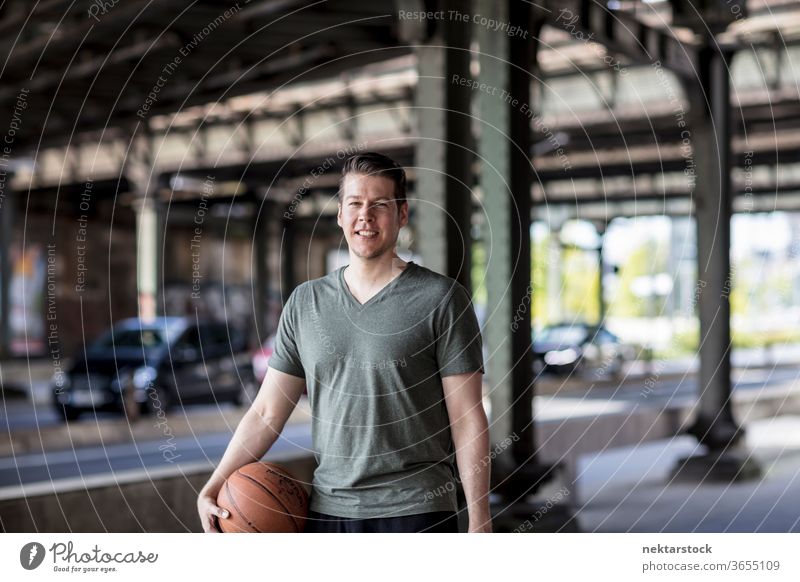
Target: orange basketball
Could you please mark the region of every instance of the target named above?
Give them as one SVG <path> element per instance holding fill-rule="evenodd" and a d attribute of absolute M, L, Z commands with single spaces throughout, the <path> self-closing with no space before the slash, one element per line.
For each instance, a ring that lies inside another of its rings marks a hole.
<path fill-rule="evenodd" d="M 264 462 L 255 462 L 244 466 L 228 477 L 220 491 L 217 500 L 217 505 L 229 512 L 229 518 L 218 518 L 219 528 L 223 533 L 298 533 L 303 531 L 308 511 L 308 494 L 298 481 L 287 471 L 278 465 Z"/>

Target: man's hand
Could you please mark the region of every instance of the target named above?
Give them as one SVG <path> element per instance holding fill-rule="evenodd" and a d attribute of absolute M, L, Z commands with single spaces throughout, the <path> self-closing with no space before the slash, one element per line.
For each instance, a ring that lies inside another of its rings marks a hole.
<path fill-rule="evenodd" d="M 213 494 L 208 491 L 204 490 L 199 493 L 197 504 L 200 518 L 204 533 L 221 533 L 218 526 L 217 518 L 225 518 L 229 517 L 229 512 L 221 508 L 216 505 L 216 494 Z"/>

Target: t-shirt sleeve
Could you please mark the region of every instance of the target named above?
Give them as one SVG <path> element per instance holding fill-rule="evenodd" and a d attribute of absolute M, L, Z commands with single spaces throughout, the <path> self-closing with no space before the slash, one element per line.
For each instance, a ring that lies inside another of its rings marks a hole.
<path fill-rule="evenodd" d="M 269 360 L 269 367 L 294 376 L 305 378 L 305 372 L 301 360 L 298 347 L 297 308 L 297 288 L 290 296 L 285 305 L 281 314 L 274 344 L 273 352 Z"/>
<path fill-rule="evenodd" d="M 482 348 L 482 340 L 476 315 L 468 294 L 462 285 L 457 283 L 439 318 L 438 323 L 436 346 L 437 363 L 441 377 L 471 372 L 484 372 Z"/>

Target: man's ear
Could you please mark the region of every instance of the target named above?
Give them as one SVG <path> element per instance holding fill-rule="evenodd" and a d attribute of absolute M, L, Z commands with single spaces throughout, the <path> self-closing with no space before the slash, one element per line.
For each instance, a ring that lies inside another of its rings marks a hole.
<path fill-rule="evenodd" d="M 336 203 L 338 207 L 337 214 L 337 223 L 339 227 L 342 227 L 342 207 L 341 202 Z"/>
<path fill-rule="evenodd" d="M 409 215 L 409 205 L 407 201 L 403 201 L 399 207 L 398 211 L 400 216 L 400 226 L 402 227 L 408 225 Z"/>

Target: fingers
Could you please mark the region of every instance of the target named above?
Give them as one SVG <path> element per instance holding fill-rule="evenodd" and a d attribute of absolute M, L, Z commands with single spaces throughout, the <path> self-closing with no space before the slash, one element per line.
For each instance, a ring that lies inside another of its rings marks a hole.
<path fill-rule="evenodd" d="M 212 506 L 210 513 L 212 514 L 209 520 L 211 527 L 210 531 L 207 533 L 222 533 L 219 524 L 218 519 L 220 518 L 224 519 L 228 518 L 230 514 L 227 510 L 220 508 L 216 506 Z"/>
<path fill-rule="evenodd" d="M 221 533 L 221 532 L 215 522 L 215 518 L 213 519 L 205 520 L 203 523 L 203 529 L 204 533 Z"/>
<path fill-rule="evenodd" d="M 217 506 L 217 505 L 209 501 L 206 503 L 200 503 L 200 514 L 203 530 L 206 533 L 221 533 L 218 522 L 218 518 L 227 519 L 231 514 L 226 510 Z"/>
<path fill-rule="evenodd" d="M 205 533 L 222 533 L 220 528 L 216 517 L 212 516 L 209 520 L 210 525 L 209 530 Z"/>
<path fill-rule="evenodd" d="M 205 533 L 222 533 L 218 523 L 218 516 L 209 513 L 203 521 L 203 528 Z"/>

